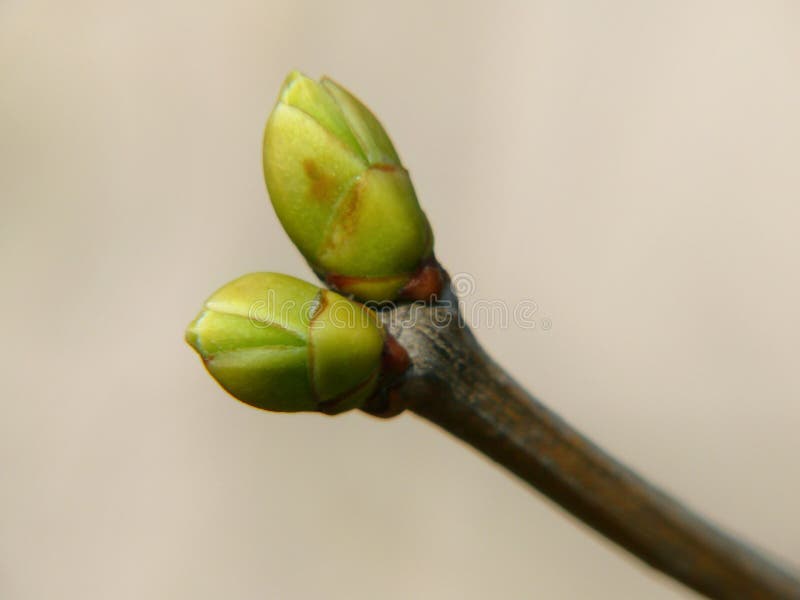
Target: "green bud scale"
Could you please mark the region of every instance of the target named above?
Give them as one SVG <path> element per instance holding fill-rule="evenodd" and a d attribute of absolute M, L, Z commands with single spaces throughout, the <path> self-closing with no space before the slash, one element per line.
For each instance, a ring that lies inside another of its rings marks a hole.
<path fill-rule="evenodd" d="M 252 273 L 230 282 L 215 292 L 206 302 L 204 308 L 187 329 L 186 338 L 202 358 L 209 373 L 234 397 L 255 407 L 281 412 L 318 411 L 333 414 L 359 407 L 376 391 L 381 370 L 383 348 L 387 337 L 374 311 L 335 293 L 286 275 L 271 273 Z"/>
<path fill-rule="evenodd" d="M 411 181 L 383 127 L 371 112 L 348 91 L 325 77 L 319 83 L 293 71 L 284 83 L 277 103 L 268 120 L 265 131 L 263 161 L 265 178 L 271 201 L 284 229 L 317 274 L 331 286 L 362 299 L 380 301 L 396 299 L 432 258 L 433 236 L 428 220 L 420 207 Z"/>

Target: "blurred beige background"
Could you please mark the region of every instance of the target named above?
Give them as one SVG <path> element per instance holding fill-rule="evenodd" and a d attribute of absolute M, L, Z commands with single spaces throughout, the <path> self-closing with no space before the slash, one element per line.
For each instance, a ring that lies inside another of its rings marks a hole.
<path fill-rule="evenodd" d="M 474 275 L 476 290 L 467 300 L 535 301 L 551 329 L 477 329 L 488 350 L 522 382 L 596 441 L 708 516 L 800 566 L 800 380 L 798 365 L 800 235 L 800 4 L 793 2 L 325 2 L 53 1 L 0 0 L 0 271 L 2 279 L 0 366 L 0 597 L 11 599 L 286 599 L 683 598 L 690 593 L 641 567 L 474 452 L 411 415 L 384 423 L 356 413 L 339 418 L 259 413 L 230 399 L 214 384 L 181 337 L 185 326 L 215 287 L 249 270 L 276 270 L 311 277 L 270 210 L 260 170 L 261 130 L 285 73 L 292 68 L 338 78 L 377 111 L 395 140 L 436 230 L 438 255 L 452 271 Z"/>

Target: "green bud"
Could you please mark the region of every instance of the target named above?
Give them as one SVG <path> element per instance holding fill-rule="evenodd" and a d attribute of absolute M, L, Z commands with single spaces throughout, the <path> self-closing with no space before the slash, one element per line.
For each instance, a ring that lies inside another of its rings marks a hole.
<path fill-rule="evenodd" d="M 393 300 L 432 254 L 433 235 L 426 217 L 419 205 L 409 176 L 381 124 L 363 104 L 343 88 L 327 78 L 317 82 L 293 71 L 285 81 L 277 104 L 267 122 L 264 138 L 264 174 L 271 201 L 285 230 L 311 266 L 322 278 L 342 291 L 366 300 Z"/>
<path fill-rule="evenodd" d="M 335 293 L 286 275 L 271 273 L 251 273 L 231 282 L 216 291 L 206 302 L 204 308 L 186 330 L 186 340 L 201 356 L 209 373 L 235 398 L 259 408 L 281 412 L 320 411 L 332 414 L 359 407 L 375 392 L 380 373 L 385 334 L 374 311 Z"/>

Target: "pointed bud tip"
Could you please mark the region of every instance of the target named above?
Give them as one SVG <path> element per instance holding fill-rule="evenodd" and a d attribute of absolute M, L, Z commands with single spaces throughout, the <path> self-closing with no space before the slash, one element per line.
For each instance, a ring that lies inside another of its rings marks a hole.
<path fill-rule="evenodd" d="M 201 357 L 205 356 L 201 343 L 198 331 L 198 324 L 202 319 L 205 314 L 204 310 L 194 319 L 190 323 L 187 327 L 184 334 L 184 339 Z"/>

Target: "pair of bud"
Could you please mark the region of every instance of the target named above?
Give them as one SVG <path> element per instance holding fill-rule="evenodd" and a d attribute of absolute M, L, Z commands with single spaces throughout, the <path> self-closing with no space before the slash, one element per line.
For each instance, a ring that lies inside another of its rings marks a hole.
<path fill-rule="evenodd" d="M 441 273 L 433 258 L 433 234 L 419 204 L 409 177 L 384 129 L 371 112 L 351 94 L 327 78 L 317 82 L 294 72 L 285 81 L 277 104 L 269 118 L 264 135 L 264 174 L 272 204 L 286 232 L 316 273 L 331 287 L 358 299 L 381 302 L 402 298 L 425 299 L 436 295 L 442 283 Z M 237 279 L 215 292 L 186 332 L 186 339 L 201 356 L 209 372 L 233 396 L 253 406 L 276 411 L 319 411 L 332 414 L 362 406 L 376 391 L 387 365 L 396 370 L 408 358 L 384 330 L 373 310 L 338 294 L 285 275 L 256 272 Z"/>

